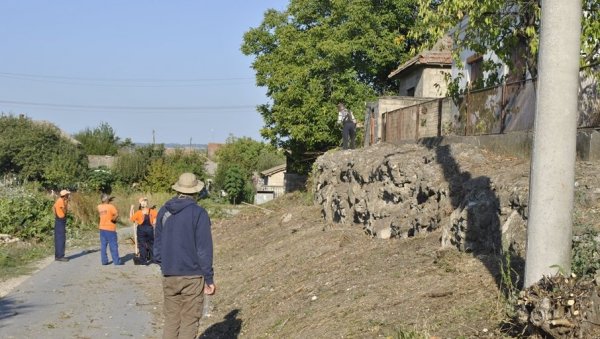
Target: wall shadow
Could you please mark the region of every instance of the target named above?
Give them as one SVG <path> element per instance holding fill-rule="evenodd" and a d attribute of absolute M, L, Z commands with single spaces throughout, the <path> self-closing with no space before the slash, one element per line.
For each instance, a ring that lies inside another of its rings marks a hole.
<path fill-rule="evenodd" d="M 218 323 L 214 324 L 205 330 L 197 339 L 229 339 L 238 338 L 240 333 L 242 324 L 242 320 L 237 317 L 240 310 L 238 309 L 234 309 L 224 316 L 224 320 Z"/>
<path fill-rule="evenodd" d="M 493 277 L 499 289 L 506 294 L 513 288 L 522 289 L 525 263 L 524 259 L 511 247 L 503 249 L 501 224 L 499 216 L 501 207 L 499 197 L 491 186 L 491 179 L 486 176 L 473 177 L 468 171 L 462 171 L 452 153 L 449 145 L 440 145 L 430 144 L 426 147 L 435 150 L 436 162 L 441 166 L 445 180 L 449 183 L 449 197 L 454 210 L 458 209 L 462 210 L 462 215 L 466 215 L 466 220 L 459 218 L 464 224 L 465 230 L 462 251 L 471 253 L 483 263 Z M 511 281 L 506 281 L 509 274 Z"/>

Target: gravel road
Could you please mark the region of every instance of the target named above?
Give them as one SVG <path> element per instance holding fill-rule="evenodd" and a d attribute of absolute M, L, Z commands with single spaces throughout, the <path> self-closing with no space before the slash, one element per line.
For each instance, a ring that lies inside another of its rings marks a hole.
<path fill-rule="evenodd" d="M 144 266 L 133 265 L 133 246 L 124 242 L 127 237 L 120 229 L 119 236 L 119 251 L 124 265 L 118 266 L 113 265 L 101 266 L 99 247 L 67 251 L 67 255 L 71 260 L 65 263 L 46 259 L 47 265 L 12 289 L 9 293 L 0 299 L 0 338 L 124 338 L 158 338 L 161 334 L 162 320 L 160 316 L 162 307 L 160 271 L 158 265 Z"/>

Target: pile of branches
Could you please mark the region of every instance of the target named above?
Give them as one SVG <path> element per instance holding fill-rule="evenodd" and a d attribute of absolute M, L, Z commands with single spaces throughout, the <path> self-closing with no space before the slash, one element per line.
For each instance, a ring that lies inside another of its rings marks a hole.
<path fill-rule="evenodd" d="M 567 277 L 559 274 L 555 276 L 542 278 L 538 283 L 522 291 L 517 302 L 517 321 L 526 334 L 545 338 L 600 338 L 600 299 L 597 279 L 583 278 L 578 278 L 574 275 Z"/>

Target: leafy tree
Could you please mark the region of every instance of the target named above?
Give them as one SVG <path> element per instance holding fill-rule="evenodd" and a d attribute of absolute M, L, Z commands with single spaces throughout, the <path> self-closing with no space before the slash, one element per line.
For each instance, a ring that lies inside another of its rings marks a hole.
<path fill-rule="evenodd" d="M 81 172 L 76 169 L 87 168 L 87 159 L 77 142 L 65 137 L 57 127 L 49 123 L 35 121 L 23 116 L 16 117 L 11 115 L 6 116 L 2 115 L 0 119 L 0 174 L 13 173 L 23 180 L 44 182 L 48 185 L 60 184 L 54 180 L 62 177 L 61 184 L 74 181 Z M 59 170 L 74 171 L 70 173 L 58 174 Z"/>
<path fill-rule="evenodd" d="M 224 190 L 226 191 L 231 203 L 235 204 L 243 200 L 246 183 L 242 170 L 236 165 L 235 165 L 228 168 L 225 174 Z"/>
<path fill-rule="evenodd" d="M 256 141 L 246 137 L 238 138 L 230 136 L 227 140 L 225 145 L 220 148 L 216 154 L 218 166 L 215 176 L 215 184 L 217 188 L 223 188 L 226 180 L 226 174 L 230 167 L 236 166 L 245 180 L 250 180 L 253 172 L 263 170 L 285 162 L 282 154 L 271 145 Z M 270 167 L 271 162 L 276 164 Z"/>
<path fill-rule="evenodd" d="M 149 167 L 152 161 L 162 157 L 165 151 L 164 145 L 160 144 L 158 145 L 149 145 L 137 147 L 132 150 L 128 149 L 122 149 L 119 155 L 116 159 L 113 168 L 113 174 L 118 182 L 125 185 L 130 185 L 134 183 L 141 183 L 146 175 Z"/>
<path fill-rule="evenodd" d="M 258 160 L 257 158 L 256 169 L 259 172 L 272 168 L 279 165 L 285 164 L 285 158 L 284 154 L 280 151 L 265 148 L 261 150 Z"/>
<path fill-rule="evenodd" d="M 541 0 L 419 0 L 419 24 L 410 34 L 411 38 L 427 40 L 429 47 L 464 20 L 465 26 L 464 31 L 456 30 L 454 34 L 454 42 L 457 48 L 452 49 L 456 60 L 463 50 L 470 50 L 483 55 L 490 50 L 494 52 L 502 62 L 506 64 L 517 74 L 524 74 L 525 68 L 516 61 L 523 60 L 527 69 L 533 77 L 537 76 L 538 69 L 537 62 L 541 8 Z M 600 62 L 600 2 L 596 0 L 583 0 L 582 43 L 581 66 L 587 69 L 587 66 L 596 65 Z"/>
<path fill-rule="evenodd" d="M 82 144 L 87 154 L 92 155 L 116 155 L 119 149 L 119 137 L 116 136 L 112 128 L 109 124 L 103 122 L 97 127 L 93 129 L 87 128 L 84 130 L 75 134 L 74 138 Z"/>
<path fill-rule="evenodd" d="M 114 176 L 109 169 L 105 168 L 98 168 L 89 171 L 86 179 L 85 183 L 88 189 L 98 192 L 112 192 L 112 186 L 115 180 Z"/>
<path fill-rule="evenodd" d="M 180 174 L 186 172 L 193 172 L 199 179 L 203 179 L 205 175 L 204 167 L 205 159 L 199 152 L 189 152 L 179 149 L 172 153 L 163 155 L 163 157 L 154 159 L 151 163 L 144 179 L 144 188 L 149 191 L 154 192 L 165 192 L 170 190 L 172 184 L 176 182 Z"/>
<path fill-rule="evenodd" d="M 205 164 L 207 159 L 205 155 L 198 151 L 186 151 L 182 149 L 176 149 L 173 153 L 167 154 L 165 157 L 166 163 L 173 167 L 177 175 L 176 180 L 181 173 L 188 172 L 194 173 L 198 178 L 204 178 L 206 174 L 205 173 Z"/>
<path fill-rule="evenodd" d="M 301 156 L 307 151 L 322 151 L 339 144 L 341 133 L 336 125 L 337 113 L 335 106 L 338 101 L 343 101 L 356 113 L 357 119 L 361 119 L 365 101 L 375 96 L 394 92 L 394 86 L 387 76 L 408 54 L 414 41 L 406 38 L 409 30 L 413 27 L 417 12 L 415 0 L 347 1 L 291 0 L 287 9 L 280 12 L 272 9 L 267 11 L 261 24 L 245 33 L 241 52 L 255 57 L 252 67 L 255 71 L 257 84 L 267 88 L 267 94 L 272 101 L 257 107 L 265 123 L 260 133 L 269 141 L 290 151 L 293 156 Z"/>
<path fill-rule="evenodd" d="M 143 186 L 146 191 L 153 192 L 167 192 L 170 188 L 173 183 L 177 180 L 179 173 L 177 173 L 174 167 L 170 166 L 164 158 L 159 158 L 152 161 L 149 167 L 148 172 L 144 179 Z"/>
<path fill-rule="evenodd" d="M 63 153 L 55 153 L 50 162 L 46 166 L 43 177 L 44 183 L 46 187 L 61 188 L 76 188 L 81 180 L 84 179 L 84 176 L 88 169 L 87 162 L 87 157 L 80 148 L 68 147 L 67 141 L 60 141 L 58 149 L 65 150 Z"/>

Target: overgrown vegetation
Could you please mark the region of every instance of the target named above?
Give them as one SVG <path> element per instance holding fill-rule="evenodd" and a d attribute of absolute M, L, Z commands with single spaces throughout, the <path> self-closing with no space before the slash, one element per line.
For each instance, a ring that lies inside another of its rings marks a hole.
<path fill-rule="evenodd" d="M 81 143 L 87 155 L 116 155 L 120 147 L 120 138 L 116 136 L 115 132 L 109 124 L 105 123 L 101 123 L 99 126 L 93 129 L 87 128 L 80 132 L 76 133 L 73 137 Z"/>
<path fill-rule="evenodd" d="M 252 179 L 255 172 L 259 172 L 285 163 L 285 158 L 282 152 L 277 150 L 273 146 L 244 137 L 240 138 L 230 136 L 227 140 L 225 145 L 218 150 L 216 156 L 217 158 L 218 168 L 214 178 L 215 190 L 224 190 L 228 195 L 231 202 L 238 203 L 242 201 L 251 202 L 254 194 L 253 182 Z"/>
<path fill-rule="evenodd" d="M 575 236 L 573 240 L 571 269 L 573 273 L 580 277 L 593 277 L 600 268 L 600 242 L 598 238 L 598 231 L 592 228 L 587 228 L 582 234 Z"/>
<path fill-rule="evenodd" d="M 55 188 L 76 187 L 78 182 L 83 179 L 83 175 L 86 171 L 88 164 L 86 155 L 81 147 L 76 142 L 61 134 L 60 130 L 50 123 L 42 122 L 36 122 L 24 116 L 1 115 L 0 120 L 0 175 L 13 175 L 20 181 L 34 181 L 42 183 L 47 188 Z"/>

